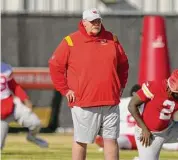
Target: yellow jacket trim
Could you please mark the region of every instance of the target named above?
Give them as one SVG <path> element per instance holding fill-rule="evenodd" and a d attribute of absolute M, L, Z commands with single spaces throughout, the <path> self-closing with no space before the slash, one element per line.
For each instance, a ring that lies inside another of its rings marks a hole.
<path fill-rule="evenodd" d="M 68 45 L 70 46 L 74 46 L 72 40 L 70 36 L 66 36 L 65 39 L 66 40 Z"/>
<path fill-rule="evenodd" d="M 115 35 L 113 35 L 113 38 L 114 42 L 118 42 L 118 37 Z"/>

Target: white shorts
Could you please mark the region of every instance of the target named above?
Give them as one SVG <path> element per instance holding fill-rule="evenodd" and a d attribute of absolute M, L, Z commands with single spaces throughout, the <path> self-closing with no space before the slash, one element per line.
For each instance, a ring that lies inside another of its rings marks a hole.
<path fill-rule="evenodd" d="M 97 135 L 101 135 L 104 138 L 117 139 L 119 135 L 119 128 L 120 118 L 119 107 L 117 106 L 107 106 L 97 107 L 83 108 L 75 106 L 71 109 L 73 122 L 74 130 L 74 140 L 78 142 L 85 143 L 93 143 Z"/>

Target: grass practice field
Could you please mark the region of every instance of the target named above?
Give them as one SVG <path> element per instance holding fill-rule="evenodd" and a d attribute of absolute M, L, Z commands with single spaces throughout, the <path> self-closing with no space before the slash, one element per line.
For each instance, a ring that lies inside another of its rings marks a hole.
<path fill-rule="evenodd" d="M 40 136 L 47 140 L 49 143 L 49 148 L 47 149 L 42 149 L 26 141 L 24 132 L 23 134 L 9 134 L 7 139 L 5 148 L 4 149 L 1 154 L 1 159 L 4 160 L 71 160 L 71 152 L 72 136 L 70 135 L 50 134 L 41 134 Z M 87 160 L 103 160 L 103 153 L 98 151 L 98 147 L 94 144 L 88 146 L 88 151 Z M 170 152 L 166 151 L 162 151 L 160 160 L 178 160 L 178 152 L 172 151 Z M 132 160 L 136 155 L 137 157 L 137 151 L 125 151 L 121 150 L 120 153 L 120 160 Z"/>

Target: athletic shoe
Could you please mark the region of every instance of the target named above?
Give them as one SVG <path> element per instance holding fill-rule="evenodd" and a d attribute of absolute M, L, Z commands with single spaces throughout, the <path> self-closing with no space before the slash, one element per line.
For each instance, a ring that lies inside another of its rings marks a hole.
<path fill-rule="evenodd" d="M 36 137 L 36 136 L 33 135 L 29 133 L 28 134 L 26 138 L 27 140 L 37 145 L 42 148 L 48 148 L 48 143 L 46 141 Z"/>

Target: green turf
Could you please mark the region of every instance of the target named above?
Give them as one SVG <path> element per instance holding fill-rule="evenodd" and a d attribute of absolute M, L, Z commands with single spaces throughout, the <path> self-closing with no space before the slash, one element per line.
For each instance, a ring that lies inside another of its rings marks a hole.
<path fill-rule="evenodd" d="M 1 156 L 2 160 L 71 160 L 71 152 L 72 136 L 68 135 L 50 134 L 44 134 L 40 136 L 47 140 L 50 144 L 48 149 L 42 149 L 26 141 L 25 136 L 25 134 L 9 134 L 7 140 L 6 145 L 3 151 Z M 103 153 L 98 151 L 98 147 L 94 144 L 88 146 L 88 149 L 87 160 L 103 160 Z M 178 160 L 178 152 L 170 152 L 162 151 L 160 160 Z M 137 151 L 122 151 L 124 150 L 120 151 L 120 160 L 131 160 L 134 158 L 133 157 L 137 156 Z"/>

